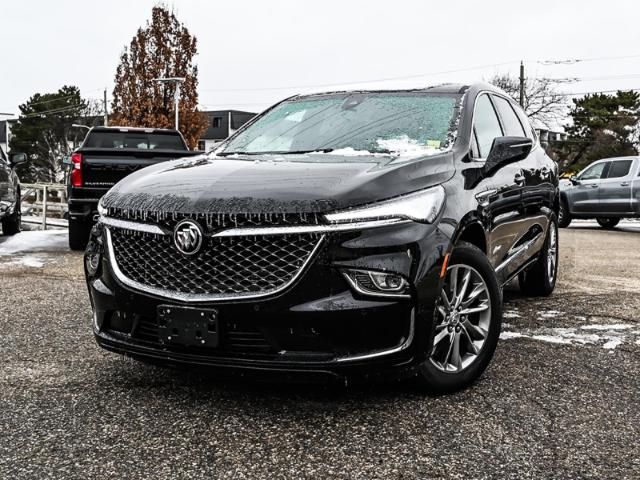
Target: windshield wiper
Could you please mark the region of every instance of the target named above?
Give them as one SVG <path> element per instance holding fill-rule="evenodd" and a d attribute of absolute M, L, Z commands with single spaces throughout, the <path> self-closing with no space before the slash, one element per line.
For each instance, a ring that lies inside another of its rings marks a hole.
<path fill-rule="evenodd" d="M 333 148 L 325 148 L 323 149 L 304 150 L 282 151 L 270 151 L 248 152 L 237 151 L 235 152 L 222 152 L 217 154 L 218 156 L 241 155 L 287 155 L 304 154 L 317 152 L 328 153 L 334 150 Z"/>

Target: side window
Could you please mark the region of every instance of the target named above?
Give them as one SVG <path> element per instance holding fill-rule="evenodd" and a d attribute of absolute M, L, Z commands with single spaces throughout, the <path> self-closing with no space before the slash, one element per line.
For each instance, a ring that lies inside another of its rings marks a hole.
<path fill-rule="evenodd" d="M 476 101 L 474 117 L 474 129 L 478 144 L 480 158 L 486 158 L 491 148 L 494 139 L 503 135 L 498 118 L 488 95 L 483 94 Z"/>
<path fill-rule="evenodd" d="M 612 162 L 607 175 L 607 178 L 617 178 L 626 176 L 629 172 L 632 162 L 632 160 L 621 160 L 617 161 Z"/>
<path fill-rule="evenodd" d="M 536 139 L 536 135 L 534 130 L 528 117 L 525 113 L 523 109 L 519 105 L 513 107 L 519 119 L 521 124 L 523 127 L 525 132 L 525 136 L 530 137 L 535 143 Z"/>
<path fill-rule="evenodd" d="M 593 180 L 602 178 L 606 166 L 609 162 L 603 162 L 598 164 L 590 166 L 585 170 L 583 172 L 579 177 L 580 180 Z"/>
<path fill-rule="evenodd" d="M 495 105 L 500 115 L 505 132 L 505 135 L 510 136 L 515 136 L 524 137 L 525 133 L 521 123 L 513 109 L 510 102 L 502 97 L 492 96 Z"/>

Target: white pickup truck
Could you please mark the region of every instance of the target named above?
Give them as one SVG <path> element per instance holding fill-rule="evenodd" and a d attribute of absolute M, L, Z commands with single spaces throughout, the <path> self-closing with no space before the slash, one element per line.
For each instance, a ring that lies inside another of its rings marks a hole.
<path fill-rule="evenodd" d="M 609 158 L 596 161 L 566 182 L 560 184 L 561 196 L 559 219 L 559 227 L 567 227 L 574 218 L 595 218 L 603 228 L 614 228 L 622 218 L 640 217 L 640 156 L 629 157 Z"/>

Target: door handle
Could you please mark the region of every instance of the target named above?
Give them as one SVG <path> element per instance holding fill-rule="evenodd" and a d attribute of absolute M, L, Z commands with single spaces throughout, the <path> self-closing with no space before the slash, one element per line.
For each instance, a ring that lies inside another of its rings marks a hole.
<path fill-rule="evenodd" d="M 490 198 L 498 193 L 498 189 L 491 189 L 484 191 L 477 194 L 475 196 L 478 202 L 481 207 L 485 207 L 489 205 L 490 201 Z"/>
<path fill-rule="evenodd" d="M 523 185 L 525 182 L 525 177 L 521 173 L 517 173 L 514 178 L 514 182 L 519 185 Z"/>
<path fill-rule="evenodd" d="M 598 188 L 598 185 L 596 184 L 592 184 L 588 186 L 590 186 L 590 188 Z"/>
<path fill-rule="evenodd" d="M 628 182 L 622 182 L 621 181 L 620 186 L 628 186 L 631 184 Z"/>

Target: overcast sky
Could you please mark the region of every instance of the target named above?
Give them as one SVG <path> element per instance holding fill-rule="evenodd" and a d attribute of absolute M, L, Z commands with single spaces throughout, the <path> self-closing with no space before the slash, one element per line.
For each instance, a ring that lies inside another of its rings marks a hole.
<path fill-rule="evenodd" d="M 561 86 L 569 92 L 640 88 L 640 1 L 539 0 L 535 1 L 493 0 L 476 1 L 330 0 L 317 1 L 241 0 L 220 1 L 178 0 L 163 2 L 174 9 L 180 19 L 198 39 L 198 53 L 200 104 L 207 109 L 228 108 L 257 111 L 286 96 L 303 92 L 355 87 L 379 88 L 429 85 L 446 81 L 465 82 L 487 79 L 496 72 L 517 74 L 519 59 L 524 59 L 528 76 L 579 77 L 583 81 Z M 83 0 L 2 0 L 0 15 L 0 112 L 17 113 L 17 106 L 35 92 L 54 92 L 63 85 L 78 85 L 85 97 L 101 97 L 105 85 L 110 93 L 119 55 L 148 17 L 157 0 L 113 0 L 98 2 Z M 585 59 L 569 65 L 543 65 L 542 60 Z M 585 61 L 600 57 L 636 57 L 632 58 Z M 380 82 L 370 81 L 410 76 L 414 78 Z"/>

